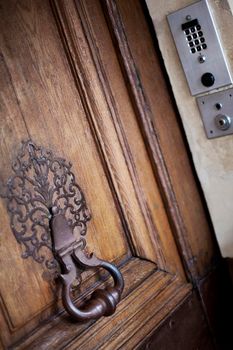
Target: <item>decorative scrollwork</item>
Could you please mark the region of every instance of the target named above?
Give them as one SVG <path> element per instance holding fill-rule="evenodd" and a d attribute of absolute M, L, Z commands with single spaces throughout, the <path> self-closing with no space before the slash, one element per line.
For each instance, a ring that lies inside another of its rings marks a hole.
<path fill-rule="evenodd" d="M 70 225 L 77 240 L 82 240 L 85 246 L 85 239 L 81 238 L 86 234 L 86 225 L 91 217 L 82 191 L 76 182 L 74 174 L 71 171 L 71 164 L 64 159 L 54 156 L 52 152 L 36 145 L 32 140 L 23 142 L 15 161 L 13 162 L 12 167 L 14 174 L 8 179 L 3 196 L 7 199 L 7 207 L 10 218 L 11 228 L 16 239 L 24 248 L 22 255 L 23 258 L 31 257 L 39 263 L 44 264 L 48 270 L 58 271 L 58 265 L 52 254 L 52 246 L 49 223 L 52 209 L 65 215 Z"/>

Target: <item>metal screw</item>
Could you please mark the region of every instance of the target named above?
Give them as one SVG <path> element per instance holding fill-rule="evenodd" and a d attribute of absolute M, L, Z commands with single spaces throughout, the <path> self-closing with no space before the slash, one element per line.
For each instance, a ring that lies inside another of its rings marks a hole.
<path fill-rule="evenodd" d="M 201 54 L 198 58 L 198 59 L 200 63 L 204 63 L 206 60 L 206 56 L 202 55 Z"/>
<path fill-rule="evenodd" d="M 66 265 L 67 270 L 70 271 L 71 271 L 72 267 L 69 263 L 68 265 Z"/>
<path fill-rule="evenodd" d="M 59 210 L 57 206 L 53 206 L 51 209 L 53 215 L 59 214 L 58 213 Z"/>
<path fill-rule="evenodd" d="M 186 20 L 190 21 L 192 19 L 191 15 L 186 15 Z"/>
<path fill-rule="evenodd" d="M 222 108 L 222 104 L 220 103 L 216 103 L 215 106 L 217 110 L 220 110 Z"/>

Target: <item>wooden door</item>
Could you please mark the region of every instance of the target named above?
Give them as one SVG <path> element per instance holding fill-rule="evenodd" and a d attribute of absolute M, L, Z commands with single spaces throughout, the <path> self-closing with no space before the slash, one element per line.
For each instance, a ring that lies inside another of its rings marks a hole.
<path fill-rule="evenodd" d="M 88 248 L 101 258 L 113 262 L 121 269 L 125 282 L 125 287 L 122 300 L 113 316 L 82 324 L 73 323 L 64 311 L 60 299 L 59 284 L 45 262 L 52 257 L 50 249 L 35 250 L 31 239 L 25 255 L 25 244 L 16 238 L 10 225 L 10 215 L 6 197 L 1 200 L 0 233 L 0 257 L 1 261 L 0 280 L 0 319 L 2 348 L 28 349 L 95 349 L 99 348 L 116 349 L 120 348 L 129 349 L 139 346 L 147 335 L 187 296 L 191 288 L 185 274 L 174 238 L 180 224 L 174 219 L 177 205 L 169 188 L 169 173 L 153 138 L 156 134 L 152 121 L 147 119 L 148 112 L 145 97 L 141 94 L 140 79 L 136 76 L 132 66 L 118 59 L 117 50 L 124 50 L 127 57 L 127 47 L 118 34 L 125 35 L 124 31 L 115 33 L 118 44 L 112 39 L 106 18 L 116 22 L 116 29 L 121 25 L 116 14 L 115 1 L 47 1 L 11 0 L 1 2 L 0 12 L 1 46 L 0 84 L 1 88 L 1 191 L 4 195 L 6 181 L 13 174 L 12 163 L 17 157 L 22 141 L 32 140 L 35 144 L 72 163 L 72 171 L 85 196 L 92 218 L 87 225 L 87 236 Z M 73 289 L 73 296 L 81 303 L 99 285 L 107 283 L 96 271 L 90 271 L 82 275 L 82 284 Z M 143 127 L 138 121 L 139 108 L 145 115 Z M 136 109 L 132 101 L 132 95 L 138 102 Z M 122 64 L 126 69 L 127 80 L 123 75 Z M 150 152 L 152 143 L 154 152 L 152 158 Z M 147 138 L 145 130 L 149 131 L 151 138 Z M 38 259 L 42 254 L 45 259 Z"/>

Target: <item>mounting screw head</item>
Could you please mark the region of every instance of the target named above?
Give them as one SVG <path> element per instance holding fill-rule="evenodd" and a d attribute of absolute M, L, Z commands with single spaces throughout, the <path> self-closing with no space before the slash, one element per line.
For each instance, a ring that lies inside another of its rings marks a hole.
<path fill-rule="evenodd" d="M 216 109 L 219 110 L 222 108 L 222 104 L 218 102 L 218 103 L 215 104 Z"/>
<path fill-rule="evenodd" d="M 53 215 L 54 215 L 58 214 L 59 210 L 57 206 L 53 206 L 51 210 Z"/>
<path fill-rule="evenodd" d="M 204 63 L 206 60 L 206 56 L 202 55 L 201 54 L 198 58 L 198 59 L 200 63 Z"/>
<path fill-rule="evenodd" d="M 186 20 L 190 21 L 192 19 L 191 15 L 186 15 Z"/>
<path fill-rule="evenodd" d="M 67 264 L 69 265 L 66 265 L 67 270 L 70 271 L 71 271 L 72 267 L 71 264 Z"/>

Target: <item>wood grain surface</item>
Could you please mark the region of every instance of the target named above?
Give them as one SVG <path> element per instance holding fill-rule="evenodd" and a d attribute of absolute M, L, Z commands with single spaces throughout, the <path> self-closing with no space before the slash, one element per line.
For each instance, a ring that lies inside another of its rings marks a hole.
<path fill-rule="evenodd" d="M 21 141 L 31 139 L 37 144 L 49 149 L 56 155 L 71 161 L 76 179 L 84 193 L 93 218 L 88 225 L 87 239 L 89 250 L 95 252 L 97 256 L 121 266 L 126 285 L 123 299 L 113 316 L 84 324 L 74 324 L 64 312 L 61 304 L 59 283 L 46 279 L 44 267 L 31 258 L 21 259 L 22 249 L 11 232 L 5 199 L 1 199 L 0 234 L 0 337 L 3 349 L 103 349 L 134 348 L 189 295 L 191 287 L 187 282 L 186 274 L 196 279 L 207 270 L 214 253 L 214 246 L 199 195 L 160 64 L 153 47 L 142 9 L 139 1 L 87 0 L 2 1 L 0 3 L 0 124 L 0 192 L 12 172 L 11 164 L 17 154 Z M 83 285 L 73 292 L 78 303 L 82 303 L 96 287 L 110 283 L 102 273 L 93 271 L 83 273 Z"/>
<path fill-rule="evenodd" d="M 128 85 L 130 92 L 137 83 L 138 89 L 131 97 L 137 111 L 138 121 L 145 138 L 145 142 L 153 165 L 155 174 L 162 194 L 173 231 L 178 246 L 185 266 L 191 280 L 197 280 L 206 275 L 214 261 L 220 257 L 213 230 L 210 225 L 206 213 L 206 209 L 203 203 L 204 199 L 197 186 L 194 174 L 194 167 L 186 149 L 188 147 L 180 126 L 181 122 L 172 97 L 172 92 L 165 74 L 162 59 L 159 54 L 159 49 L 156 39 L 156 35 L 149 26 L 149 17 L 145 4 L 137 0 L 116 0 L 115 4 L 117 13 L 120 17 L 114 28 L 115 32 L 119 31 L 118 38 L 122 43 L 124 35 L 127 39 L 127 44 L 121 46 L 117 52 L 122 63 L 125 79 L 131 80 Z M 139 89 L 141 99 L 136 97 Z M 116 12 L 113 21 L 117 21 Z M 135 74 L 129 72 L 136 69 Z M 123 22 L 123 29 L 119 28 Z M 128 51 L 129 58 L 125 56 Z M 109 3 L 105 0 L 104 4 Z"/>
<path fill-rule="evenodd" d="M 165 317 L 170 313 L 174 306 L 180 303 L 190 292 L 190 285 L 181 284 L 175 276 L 157 270 L 153 264 L 139 259 L 132 258 L 121 268 L 126 284 L 122 301 L 117 309 L 116 313 L 110 317 L 103 318 L 97 322 L 91 322 L 84 324 L 71 323 L 69 319 L 64 314 L 41 327 L 39 334 L 34 334 L 25 342 L 14 347 L 15 350 L 30 349 L 30 350 L 43 349 L 86 349 L 90 350 L 97 349 L 118 349 L 123 348 L 130 349 L 134 349 L 136 344 L 143 340 L 145 335 L 149 333 Z"/>

